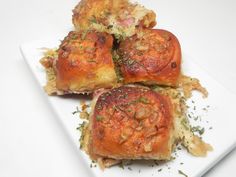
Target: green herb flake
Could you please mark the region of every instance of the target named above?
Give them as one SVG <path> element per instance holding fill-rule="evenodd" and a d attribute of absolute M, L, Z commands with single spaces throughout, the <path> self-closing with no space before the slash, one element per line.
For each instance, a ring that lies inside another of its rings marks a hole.
<path fill-rule="evenodd" d="M 124 169 L 124 165 L 122 161 L 119 165 L 120 168 Z"/>
<path fill-rule="evenodd" d="M 78 38 L 78 34 L 73 34 L 69 37 L 73 40 L 79 39 Z"/>
<path fill-rule="evenodd" d="M 92 23 L 97 23 L 96 17 L 94 16 L 92 16 L 92 17 L 89 21 Z"/>
<path fill-rule="evenodd" d="M 155 165 L 157 165 L 158 167 L 159 164 L 157 160 L 154 160 Z"/>
<path fill-rule="evenodd" d="M 104 15 L 107 17 L 112 14 L 110 13 L 112 12 L 110 12 L 106 10 L 105 12 L 104 10 Z M 111 25 L 110 25 L 108 26 L 113 26 Z"/>
<path fill-rule="evenodd" d="M 127 62 L 128 65 L 130 65 L 134 64 L 135 61 L 131 59 L 128 59 Z"/>
<path fill-rule="evenodd" d="M 76 106 L 76 110 L 71 113 L 74 115 L 81 112 L 78 107 L 79 106 Z"/>
<path fill-rule="evenodd" d="M 192 127 L 191 130 L 192 132 L 196 132 L 200 134 L 198 135 L 202 135 L 205 131 L 204 127 L 196 126 Z"/>
<path fill-rule="evenodd" d="M 109 25 L 108 24 L 107 29 L 109 29 L 113 28 L 113 25 Z"/>
<path fill-rule="evenodd" d="M 189 130 L 188 123 L 186 119 L 187 118 L 183 118 L 181 121 L 181 123 L 186 130 Z"/>
<path fill-rule="evenodd" d="M 202 108 L 202 110 L 207 112 L 208 111 L 207 108 Z"/>
<path fill-rule="evenodd" d="M 178 173 L 186 177 L 188 177 L 188 175 L 187 175 L 183 172 L 180 170 L 178 170 Z"/>
<path fill-rule="evenodd" d="M 83 123 L 79 125 L 76 129 L 80 131 L 81 131 L 81 135 L 79 140 L 80 144 L 80 149 L 83 149 L 84 145 L 85 132 L 86 128 L 86 122 L 84 121 Z"/>
<path fill-rule="evenodd" d="M 82 44 L 81 46 L 80 44 L 79 49 L 82 50 L 83 48 Z"/>
<path fill-rule="evenodd" d="M 181 147 L 177 147 L 178 150 L 182 150 L 182 148 Z"/>
<path fill-rule="evenodd" d="M 113 111 L 114 110 L 118 112 L 120 110 L 118 106 L 116 105 L 114 105 L 113 107 Z"/>
<path fill-rule="evenodd" d="M 132 112 L 132 110 L 130 109 L 126 110 L 129 112 Z"/>
<path fill-rule="evenodd" d="M 132 168 L 130 167 L 128 167 L 128 170 L 132 171 Z"/>
<path fill-rule="evenodd" d="M 103 116 L 97 115 L 96 118 L 97 121 L 101 121 L 105 118 Z"/>
<path fill-rule="evenodd" d="M 159 172 L 163 171 L 162 170 L 162 168 L 157 171 Z"/>
<path fill-rule="evenodd" d="M 84 40 L 85 40 L 87 33 L 87 31 L 83 31 L 81 35 L 81 39 Z"/>
<path fill-rule="evenodd" d="M 79 125 L 76 129 L 80 131 L 84 131 L 83 130 L 86 124 L 86 122 L 84 121 L 80 124 Z"/>
<path fill-rule="evenodd" d="M 139 100 L 139 102 L 146 104 L 149 104 L 149 100 L 148 99 L 144 97 L 140 97 Z"/>

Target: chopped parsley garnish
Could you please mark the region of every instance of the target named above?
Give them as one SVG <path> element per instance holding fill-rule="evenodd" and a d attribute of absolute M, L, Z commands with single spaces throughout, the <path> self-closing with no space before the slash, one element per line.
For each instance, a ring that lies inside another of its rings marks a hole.
<path fill-rule="evenodd" d="M 150 103 L 148 99 L 144 97 L 139 97 L 139 98 L 128 103 L 126 104 L 130 105 L 135 104 L 139 102 L 139 103 L 148 104 Z"/>
<path fill-rule="evenodd" d="M 97 121 L 101 121 L 105 118 L 103 116 L 97 115 L 96 118 Z"/>
<path fill-rule="evenodd" d="M 84 40 L 85 40 L 87 33 L 87 31 L 83 31 L 81 35 L 81 39 Z"/>
<path fill-rule="evenodd" d="M 80 124 L 77 128 L 77 130 L 81 131 L 81 135 L 79 140 L 80 144 L 80 149 L 83 149 L 84 145 L 85 132 L 87 123 L 84 121 L 84 122 Z"/>
<path fill-rule="evenodd" d="M 79 106 L 76 106 L 76 110 L 72 112 L 73 115 L 81 112 L 78 107 Z"/>
<path fill-rule="evenodd" d="M 132 171 L 132 168 L 130 167 L 128 167 L 128 170 Z"/>
<path fill-rule="evenodd" d="M 80 124 L 79 125 L 76 129 L 80 131 L 83 131 L 84 126 L 85 128 L 86 122 L 84 121 Z"/>
<path fill-rule="evenodd" d="M 144 97 L 140 97 L 139 100 L 139 102 L 146 104 L 149 104 L 149 100 L 148 99 Z"/>
<path fill-rule="evenodd" d="M 70 38 L 73 40 L 79 39 L 78 38 L 78 34 L 72 34 Z"/>
<path fill-rule="evenodd" d="M 120 110 L 118 106 L 114 105 L 113 108 L 113 110 L 118 111 Z"/>
<path fill-rule="evenodd" d="M 200 134 L 198 135 L 202 135 L 205 131 L 204 127 L 196 126 L 192 127 L 191 130 L 192 132 L 196 132 Z"/>
<path fill-rule="evenodd" d="M 183 172 L 180 170 L 178 170 L 178 173 L 186 177 L 188 177 L 188 175 L 187 175 Z"/>
<path fill-rule="evenodd" d="M 122 82 L 123 80 L 122 74 L 119 66 L 122 62 L 121 58 L 119 56 L 116 51 L 113 51 L 112 54 L 112 58 L 115 64 L 115 70 L 118 82 Z"/>
<path fill-rule="evenodd" d="M 124 167 L 123 160 L 119 165 L 120 168 L 124 169 Z"/>
<path fill-rule="evenodd" d="M 113 25 L 108 25 L 107 28 L 109 29 L 113 28 Z"/>
<path fill-rule="evenodd" d="M 128 65 L 130 65 L 134 64 L 135 61 L 131 59 L 128 59 L 127 62 Z"/>
<path fill-rule="evenodd" d="M 182 118 L 181 123 L 186 130 L 189 130 L 188 123 L 186 118 Z"/>
<path fill-rule="evenodd" d="M 155 165 L 157 165 L 158 167 L 159 164 L 157 160 L 154 160 Z"/>
<path fill-rule="evenodd" d="M 95 16 L 92 16 L 90 20 L 88 20 L 92 23 L 97 23 L 97 21 Z"/>

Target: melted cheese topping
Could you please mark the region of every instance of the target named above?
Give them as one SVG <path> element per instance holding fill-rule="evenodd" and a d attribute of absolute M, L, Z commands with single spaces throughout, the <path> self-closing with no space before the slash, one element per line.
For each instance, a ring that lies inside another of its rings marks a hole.
<path fill-rule="evenodd" d="M 145 8 L 139 4 L 131 3 L 126 0 L 113 0 L 109 1 L 99 0 L 82 0 L 75 8 L 73 11 L 74 12 L 73 17 L 73 22 L 77 30 L 89 30 L 94 29 L 101 32 L 106 32 L 114 35 L 118 38 L 123 38 L 134 35 L 139 27 L 151 28 L 156 24 L 155 20 L 156 16 L 154 12 Z"/>
<path fill-rule="evenodd" d="M 208 151 L 210 151 L 214 149 L 210 145 L 206 143 L 191 131 L 191 127 L 187 118 L 186 113 L 186 104 L 185 102 L 186 98 L 181 90 L 182 89 L 164 88 L 159 87 L 155 90 L 165 95 L 167 95 L 171 98 L 172 104 L 174 108 L 173 110 L 175 119 L 174 125 L 175 129 L 174 135 L 175 137 L 175 141 L 178 142 L 182 143 L 192 155 L 197 156 L 206 156 Z"/>

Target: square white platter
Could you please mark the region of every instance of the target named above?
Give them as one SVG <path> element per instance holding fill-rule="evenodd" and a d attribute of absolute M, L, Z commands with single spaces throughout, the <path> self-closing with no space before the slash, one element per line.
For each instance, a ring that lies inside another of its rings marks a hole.
<path fill-rule="evenodd" d="M 197 77 L 201 81 L 202 85 L 206 87 L 209 92 L 208 98 L 204 99 L 202 97 L 199 93 L 194 93 L 192 97 L 188 102 L 191 108 L 190 108 L 189 113 L 194 112 L 194 115 L 200 118 L 196 121 L 189 120 L 194 124 L 203 126 L 205 128 L 205 132 L 202 138 L 213 146 L 214 150 L 208 154 L 208 156 L 204 158 L 194 157 L 187 153 L 184 148 L 173 154 L 176 158 L 175 160 L 157 165 L 152 162 L 135 162 L 134 164 L 124 167 L 124 169 L 117 167 L 113 167 L 104 171 L 101 170 L 97 167 L 90 168 L 91 161 L 86 154 L 79 149 L 79 142 L 80 132 L 76 129 L 81 121 L 78 114 L 71 114 L 75 110 L 77 106 L 80 107 L 80 101 L 86 98 L 85 97 L 76 95 L 74 96 L 48 96 L 43 90 L 46 80 L 44 70 L 39 61 L 43 54 L 42 52 L 42 48 L 56 48 L 59 44 L 59 39 L 52 39 L 50 40 L 29 42 L 21 45 L 21 51 L 27 64 L 32 72 L 32 76 L 37 80 L 39 85 L 42 89 L 41 95 L 47 97 L 48 102 L 51 106 L 51 107 L 64 127 L 64 131 L 69 135 L 74 144 L 78 149 L 78 156 L 84 163 L 83 167 L 77 167 L 80 168 L 87 168 L 88 176 L 101 177 L 118 177 L 123 176 L 130 177 L 135 175 L 143 177 L 154 176 L 162 177 L 167 176 L 169 177 L 184 176 L 179 173 L 180 170 L 189 176 L 194 177 L 201 176 L 236 146 L 235 110 L 235 105 L 233 105 L 231 100 L 236 100 L 236 96 L 231 93 L 212 78 L 199 66 L 195 64 L 192 57 L 184 55 L 182 68 L 184 73 L 193 77 Z M 195 104 L 197 110 L 192 109 Z M 207 106 L 208 110 L 204 110 Z"/>

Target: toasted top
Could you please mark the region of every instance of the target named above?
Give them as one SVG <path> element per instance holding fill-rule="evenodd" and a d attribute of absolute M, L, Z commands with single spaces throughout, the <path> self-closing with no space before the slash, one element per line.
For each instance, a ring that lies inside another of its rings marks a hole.
<path fill-rule="evenodd" d="M 175 86 L 179 77 L 180 73 L 181 63 L 181 50 L 180 45 L 177 38 L 171 33 L 165 30 L 155 29 L 146 29 L 141 31 L 137 34 L 131 37 L 126 39 L 120 43 L 119 52 L 120 57 L 118 61 L 121 68 L 121 74 L 123 75 L 125 83 L 142 82 L 146 84 L 159 84 L 164 85 Z"/>
<path fill-rule="evenodd" d="M 76 92 L 85 91 L 92 91 L 98 88 L 108 88 L 112 86 L 116 83 L 116 76 L 112 59 L 111 51 L 113 42 L 113 38 L 110 34 L 98 32 L 91 31 L 85 32 L 81 31 L 79 32 L 72 31 L 68 35 L 62 42 L 59 48 L 58 53 L 58 58 L 56 62 L 56 85 L 59 90 Z"/>
<path fill-rule="evenodd" d="M 149 89 L 144 87 L 130 86 L 121 86 L 123 87 L 116 88 L 104 93 L 99 96 L 95 105 L 90 122 L 91 124 L 91 128 L 90 149 L 92 156 L 96 156 L 107 157 L 115 159 L 169 159 L 170 157 L 172 145 L 172 132 L 173 124 L 172 109 L 169 98 L 152 91 Z"/>
<path fill-rule="evenodd" d="M 77 30 L 87 30 L 94 29 L 98 31 L 106 32 L 114 34 L 118 37 L 120 36 L 125 37 L 130 36 L 134 34 L 137 28 L 151 28 L 157 24 L 155 20 L 156 16 L 154 12 L 143 7 L 143 6 L 133 3 L 131 3 L 127 0 L 81 0 L 78 4 L 73 11 L 73 22 Z"/>

